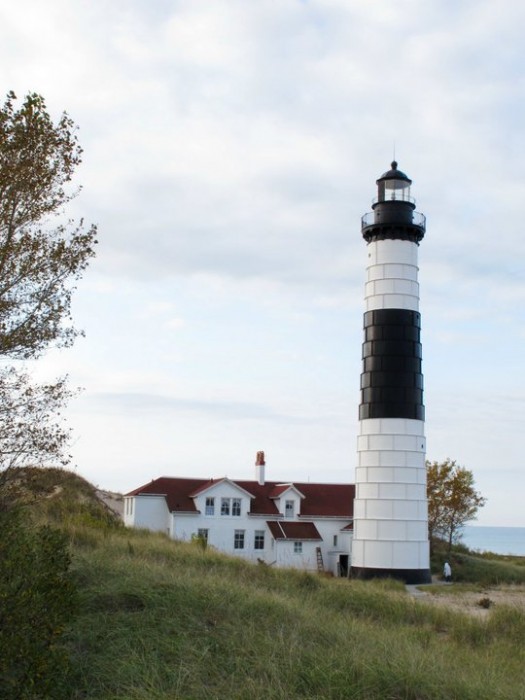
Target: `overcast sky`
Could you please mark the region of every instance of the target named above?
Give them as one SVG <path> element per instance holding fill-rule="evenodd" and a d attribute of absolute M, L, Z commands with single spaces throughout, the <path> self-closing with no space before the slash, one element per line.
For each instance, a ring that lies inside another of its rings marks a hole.
<path fill-rule="evenodd" d="M 50 353 L 35 371 L 37 378 L 69 373 L 72 385 L 85 387 L 67 413 L 74 432 L 73 459 L 79 473 L 101 487 L 126 492 L 160 475 L 253 478 L 256 451 L 265 450 L 269 480 L 354 481 L 366 248 L 359 225 L 375 194 L 375 180 L 389 167 L 394 151 L 400 168 L 411 177 L 418 210 L 427 215 L 427 233 L 419 249 L 428 459 L 452 458 L 473 471 L 478 489 L 489 499 L 478 524 L 525 526 L 525 369 L 525 230 L 525 3 L 521 0 L 45 0 L 16 0 L 0 9 L 0 74 L 4 92 L 41 92 L 55 118 L 65 109 L 78 125 L 85 158 L 76 179 L 84 188 L 67 213 L 100 227 L 98 256 L 79 285 L 72 313 L 86 335 L 72 350 Z"/>

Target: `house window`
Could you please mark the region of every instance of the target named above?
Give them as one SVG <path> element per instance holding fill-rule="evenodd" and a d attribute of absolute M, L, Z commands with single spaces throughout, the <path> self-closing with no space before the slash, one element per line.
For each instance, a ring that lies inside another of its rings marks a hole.
<path fill-rule="evenodd" d="M 214 515 L 214 498 L 212 497 L 208 497 L 206 498 L 205 507 L 205 515 Z"/>
<path fill-rule="evenodd" d="M 233 498 L 232 501 L 232 516 L 240 516 L 241 514 L 241 499 L 239 498 Z"/>
<path fill-rule="evenodd" d="M 289 518 L 293 518 L 294 516 L 294 501 L 292 500 L 286 500 L 285 503 L 285 517 Z"/>
<path fill-rule="evenodd" d="M 230 515 L 230 498 L 225 498 L 224 496 L 221 500 L 221 514 L 222 516 L 226 516 Z"/>
<path fill-rule="evenodd" d="M 259 531 L 255 531 L 254 544 L 254 549 L 257 550 L 262 550 L 264 549 L 265 539 L 265 534 L 264 530 L 257 530 Z"/>
<path fill-rule="evenodd" d="M 333 546 L 336 547 L 337 547 L 338 543 L 338 537 L 339 536 L 335 535 L 333 537 Z"/>
<path fill-rule="evenodd" d="M 301 542 L 296 542 L 298 541 L 294 542 L 294 554 L 301 554 L 303 550 L 303 543 Z"/>
<path fill-rule="evenodd" d="M 245 530 L 235 530 L 234 535 L 234 549 L 237 550 L 244 549 L 245 534 Z"/>
<path fill-rule="evenodd" d="M 208 540 L 208 536 L 209 530 L 207 529 L 198 529 L 198 533 L 197 534 L 198 538 L 206 542 L 207 544 Z"/>

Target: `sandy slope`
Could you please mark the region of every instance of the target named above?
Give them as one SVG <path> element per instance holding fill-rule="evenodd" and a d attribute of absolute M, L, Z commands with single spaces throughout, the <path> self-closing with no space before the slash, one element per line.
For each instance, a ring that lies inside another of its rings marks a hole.
<path fill-rule="evenodd" d="M 481 587 L 477 591 L 463 590 L 461 584 L 450 584 L 450 594 L 445 591 L 445 585 L 439 592 L 434 594 L 430 590 L 418 599 L 427 604 L 441 605 L 451 609 L 460 611 L 482 617 L 486 616 L 495 606 L 502 605 L 512 606 L 525 611 L 525 585 Z"/>

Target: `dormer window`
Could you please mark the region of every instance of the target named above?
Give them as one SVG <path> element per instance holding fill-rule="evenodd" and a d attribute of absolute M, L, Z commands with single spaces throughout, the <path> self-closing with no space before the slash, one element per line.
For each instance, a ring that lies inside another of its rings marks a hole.
<path fill-rule="evenodd" d="M 240 516 L 241 514 L 241 498 L 232 498 L 232 516 Z"/>
<path fill-rule="evenodd" d="M 294 505 L 295 505 L 293 500 L 286 500 L 285 503 L 285 517 L 288 518 L 293 518 L 294 516 Z"/>
<path fill-rule="evenodd" d="M 230 514 L 230 498 L 223 497 L 221 500 L 221 516 L 229 516 Z"/>
<path fill-rule="evenodd" d="M 215 503 L 213 502 L 216 500 L 212 497 L 206 497 L 205 508 L 205 515 L 209 515 L 213 516 L 214 514 L 214 507 Z"/>

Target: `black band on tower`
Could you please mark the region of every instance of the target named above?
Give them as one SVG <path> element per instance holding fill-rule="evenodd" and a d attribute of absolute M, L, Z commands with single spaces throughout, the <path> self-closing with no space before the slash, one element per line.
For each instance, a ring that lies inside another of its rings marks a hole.
<path fill-rule="evenodd" d="M 368 580 L 378 578 L 395 578 L 403 580 L 407 584 L 415 585 L 432 583 L 431 573 L 429 569 L 381 569 L 357 567 L 352 567 L 352 577 L 357 579 Z"/>
<path fill-rule="evenodd" d="M 415 311 L 399 309 L 380 309 L 364 313 L 363 370 L 361 377 L 361 403 L 359 409 L 359 419 L 378 418 L 404 418 L 424 420 L 423 389 L 423 377 L 421 369 L 420 314 Z"/>

